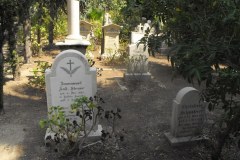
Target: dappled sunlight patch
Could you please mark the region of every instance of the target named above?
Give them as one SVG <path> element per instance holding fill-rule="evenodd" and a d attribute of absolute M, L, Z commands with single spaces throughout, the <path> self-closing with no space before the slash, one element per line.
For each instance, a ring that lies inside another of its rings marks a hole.
<path fill-rule="evenodd" d="M 9 95 L 13 96 L 23 99 L 39 100 L 43 99 L 42 98 L 41 96 L 35 95 L 29 95 L 22 93 L 23 94 L 18 93 L 20 92 L 14 91 L 9 92 L 12 93 Z M 33 93 L 36 94 L 38 93 Z"/>
<path fill-rule="evenodd" d="M 149 57 L 149 62 L 153 62 L 157 64 L 159 64 L 163 66 L 167 66 L 170 67 L 171 66 L 171 62 L 170 62 L 165 55 L 165 57 L 163 56 L 150 57 L 152 56 Z"/>
<path fill-rule="evenodd" d="M 21 155 L 22 157 L 24 153 L 23 151 L 23 147 L 20 145 L 14 145 L 4 144 L 0 144 L 0 160 L 16 160 L 20 159 Z"/>
<path fill-rule="evenodd" d="M 8 98 L 15 97 L 22 99 L 40 100 L 42 99 L 42 95 L 44 94 L 44 91 L 39 89 L 32 88 L 25 84 L 20 84 L 22 83 L 17 84 L 17 87 L 15 83 L 14 85 L 14 82 L 7 82 L 9 83 L 4 86 L 4 91 L 6 96 L 11 96 Z"/>

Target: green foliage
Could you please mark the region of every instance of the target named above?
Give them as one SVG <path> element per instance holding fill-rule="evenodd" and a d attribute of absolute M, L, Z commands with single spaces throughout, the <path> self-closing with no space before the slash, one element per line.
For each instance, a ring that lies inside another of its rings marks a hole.
<path fill-rule="evenodd" d="M 49 114 L 50 118 L 46 120 L 40 120 L 39 124 L 41 128 L 47 127 L 56 134 L 54 135 L 54 139 L 47 137 L 48 140 L 53 140 L 57 149 L 54 149 L 62 154 L 76 153 L 77 150 L 79 156 L 83 148 L 96 144 L 97 142 L 92 143 L 88 144 L 86 141 L 90 133 L 96 125 L 100 117 L 104 111 L 100 105 L 101 104 L 106 102 L 101 98 L 96 96 L 88 98 L 88 97 L 83 96 L 76 99 L 71 106 L 72 112 L 77 118 L 67 117 L 62 107 L 58 106 L 50 108 Z M 106 130 L 102 131 L 103 135 L 102 140 L 106 141 L 109 134 L 118 136 L 115 132 L 116 120 L 121 118 L 120 113 L 120 108 L 116 112 L 112 111 L 106 111 L 104 117 L 109 121 L 109 125 L 113 127 L 111 133 Z M 119 140 L 123 141 L 123 136 L 119 136 Z M 118 143 L 116 138 L 114 141 L 115 145 Z M 102 143 L 99 140 L 98 143 Z"/>
<path fill-rule="evenodd" d="M 211 135 L 212 141 L 212 151 L 213 149 L 212 158 L 213 160 L 220 158 L 221 156 L 222 149 L 227 142 L 236 143 L 240 143 L 239 139 L 240 135 L 239 133 L 240 129 L 240 102 L 239 98 L 240 94 L 240 74 L 239 70 L 232 69 L 231 67 L 221 69 L 216 75 L 215 73 L 213 77 L 210 77 L 207 81 L 207 89 L 203 92 L 203 96 L 209 104 L 209 111 L 220 109 L 224 111 L 219 118 L 215 123 L 212 130 L 214 134 Z M 231 142 L 232 138 L 235 141 Z"/>
<path fill-rule="evenodd" d="M 155 2 L 148 0 L 153 3 L 148 3 L 152 9 L 151 11 L 156 19 L 157 19 L 164 25 L 161 29 L 159 34 L 154 35 L 154 37 L 147 37 L 143 43 L 147 43 L 154 54 L 159 52 L 155 44 L 165 41 L 170 48 L 169 53 L 169 58 L 175 71 L 183 75 L 192 84 L 196 79 L 199 83 L 206 82 L 206 90 L 203 91 L 203 99 L 209 102 L 209 109 L 221 108 L 223 112 L 216 123 L 214 131 L 211 136 L 215 137 L 212 142 L 212 159 L 215 160 L 220 159 L 222 150 L 226 142 L 230 140 L 231 135 L 238 135 L 240 130 L 239 125 L 240 116 L 239 111 L 239 89 L 240 85 L 239 81 L 240 61 L 239 47 L 240 43 L 240 1 L 214 0 L 207 0 L 193 1 L 189 0 L 183 1 L 177 1 L 163 0 Z M 165 5 L 155 5 L 159 3 L 159 2 Z M 147 3 L 144 0 L 142 4 Z M 220 67 L 221 64 L 225 67 Z"/>
<path fill-rule="evenodd" d="M 67 35 L 67 15 L 61 10 L 58 11 L 58 16 L 54 22 L 54 38 L 59 39 L 66 35 Z"/>
<path fill-rule="evenodd" d="M 102 34 L 102 22 L 100 21 L 92 21 L 93 27 L 93 36 L 90 41 L 91 41 L 91 44 L 94 48 L 95 50 L 96 45 L 100 45 L 101 44 Z"/>
<path fill-rule="evenodd" d="M 52 65 L 48 63 L 50 62 L 42 61 L 37 61 L 36 64 L 37 62 L 37 67 L 32 70 L 33 76 L 31 76 L 27 79 L 29 80 L 28 84 L 32 86 L 37 88 L 44 89 L 45 87 L 45 70 L 50 68 L 51 66 Z"/>
<path fill-rule="evenodd" d="M 19 69 L 21 64 L 23 64 L 23 57 L 19 56 L 19 55 L 15 49 L 12 53 L 10 58 L 8 62 L 10 64 L 13 75 L 17 74 L 21 74 L 20 73 L 16 73 L 14 72 L 19 72 L 18 68 Z"/>
<path fill-rule="evenodd" d="M 90 20 L 94 21 L 99 20 L 97 21 L 101 20 L 101 19 L 103 15 L 103 10 L 102 10 L 98 8 L 90 8 L 87 14 L 87 18 Z"/>
<path fill-rule="evenodd" d="M 108 56 L 104 58 L 104 63 L 108 65 L 122 65 L 126 64 L 126 59 L 128 58 L 128 54 L 126 50 L 127 46 L 126 47 L 127 43 L 121 43 L 121 45 L 119 49 L 114 52 L 110 49 L 108 51 Z"/>

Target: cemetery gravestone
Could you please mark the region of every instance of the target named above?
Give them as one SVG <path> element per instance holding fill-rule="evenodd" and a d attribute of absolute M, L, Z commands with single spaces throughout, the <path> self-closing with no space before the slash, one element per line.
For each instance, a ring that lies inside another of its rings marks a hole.
<path fill-rule="evenodd" d="M 200 99 L 199 91 L 192 87 L 185 87 L 178 92 L 173 104 L 171 122 L 171 132 L 169 133 L 165 133 L 165 135 L 169 141 L 173 146 L 178 145 L 185 142 L 190 142 L 204 139 L 201 135 L 203 125 L 206 119 L 206 111 L 207 103 L 205 102 L 201 102 Z"/>
<path fill-rule="evenodd" d="M 74 120 L 78 120 L 78 118 L 75 114 L 71 112 L 71 105 L 75 99 L 82 96 L 93 97 L 96 93 L 97 89 L 96 74 L 96 68 L 90 67 L 87 60 L 83 54 L 78 51 L 74 50 L 67 50 L 62 52 L 56 57 L 54 61 L 51 69 L 46 70 L 45 74 L 46 80 L 46 86 L 47 100 L 48 112 L 52 106 L 59 106 L 63 107 L 66 117 L 72 121 Z M 50 129 L 48 129 L 45 138 L 50 135 L 52 135 Z M 98 134 L 99 130 L 92 134 Z M 98 126 L 100 130 L 102 126 Z"/>
<path fill-rule="evenodd" d="M 131 44 L 128 46 L 129 60 L 127 69 L 127 73 L 124 74 L 125 81 L 126 80 L 147 80 L 151 78 L 151 74 L 148 71 L 148 59 L 149 55 L 147 50 L 144 50 L 144 44 L 138 44 L 140 45 L 135 44 Z"/>
<path fill-rule="evenodd" d="M 90 40 L 91 36 L 92 28 L 92 24 L 86 21 L 82 20 L 81 22 L 80 20 L 80 32 L 81 36 L 82 36 L 88 40 Z"/>
<path fill-rule="evenodd" d="M 144 36 L 144 33 L 140 31 L 136 32 L 132 31 L 134 32 L 131 32 L 131 44 L 135 44 L 139 42 Z"/>
<path fill-rule="evenodd" d="M 114 24 L 108 24 L 110 25 L 103 26 L 104 38 L 103 53 L 102 57 L 104 57 L 102 58 L 111 57 L 115 55 L 116 56 L 118 52 L 119 48 L 119 40 L 120 28 L 122 28 L 118 25 Z"/>
<path fill-rule="evenodd" d="M 144 37 L 144 33 L 142 29 L 142 25 L 140 24 L 138 27 L 138 31 L 136 32 L 131 32 L 131 43 L 128 47 L 129 59 L 127 70 L 127 71 L 124 75 L 124 79 L 128 81 L 129 80 L 148 80 L 151 78 L 151 74 L 148 71 L 148 59 L 149 55 L 147 46 L 145 49 L 144 44 L 136 44 Z"/>

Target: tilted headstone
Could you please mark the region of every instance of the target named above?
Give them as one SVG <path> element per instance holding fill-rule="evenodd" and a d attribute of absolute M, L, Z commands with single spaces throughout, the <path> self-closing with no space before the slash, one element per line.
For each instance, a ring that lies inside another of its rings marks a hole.
<path fill-rule="evenodd" d="M 46 80 L 46 85 L 47 101 L 48 111 L 50 111 L 50 107 L 55 106 L 59 106 L 63 107 L 66 117 L 72 121 L 75 120 L 79 120 L 79 118 L 76 114 L 71 112 L 71 105 L 76 98 L 83 96 L 89 97 L 93 97 L 96 93 L 97 89 L 96 76 L 96 68 L 90 67 L 86 58 L 83 54 L 76 50 L 67 50 L 62 52 L 56 57 L 54 61 L 51 69 L 46 70 L 45 74 Z M 47 133 L 45 137 L 48 136 L 48 132 L 51 130 L 47 130 Z M 49 119 L 50 117 L 52 115 L 49 115 Z"/>
<path fill-rule="evenodd" d="M 108 57 L 112 57 L 112 56 L 117 54 L 119 49 L 119 37 L 121 26 L 114 24 L 108 24 L 110 25 L 103 26 L 104 38 L 103 54 L 102 56 L 103 58 Z"/>
<path fill-rule="evenodd" d="M 207 103 L 200 100 L 200 95 L 199 91 L 192 87 L 185 87 L 178 92 L 173 104 L 171 122 L 171 132 L 165 134 L 167 138 L 173 146 L 176 145 L 186 142 L 189 142 L 203 139 L 201 135 L 202 135 L 202 131 L 203 125 L 206 119 L 206 111 Z"/>

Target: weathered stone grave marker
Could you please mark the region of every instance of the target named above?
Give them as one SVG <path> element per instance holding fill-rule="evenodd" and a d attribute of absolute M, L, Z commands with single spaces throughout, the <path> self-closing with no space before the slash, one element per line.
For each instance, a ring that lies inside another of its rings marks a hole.
<path fill-rule="evenodd" d="M 97 89 L 96 76 L 96 68 L 90 67 L 87 60 L 83 54 L 76 50 L 67 50 L 62 52 L 56 57 L 54 61 L 51 69 L 46 70 L 45 76 L 46 78 L 46 85 L 47 101 L 48 111 L 50 111 L 50 107 L 55 106 L 59 106 L 63 107 L 66 117 L 71 120 L 78 120 L 79 117 L 76 116 L 76 114 L 71 112 L 71 105 L 75 99 L 82 96 L 93 97 L 96 93 Z M 48 128 L 45 138 L 53 133 Z M 98 126 L 100 130 L 101 130 L 101 126 Z M 96 131 L 97 133 L 102 131 Z"/>
<path fill-rule="evenodd" d="M 140 40 L 144 37 L 144 33 L 142 29 L 140 29 L 139 28 L 141 28 L 141 23 L 138 28 L 138 31 L 137 32 L 133 31 L 131 33 L 131 44 L 128 46 L 129 60 L 127 68 L 127 72 L 124 75 L 124 79 L 128 81 L 129 80 L 148 80 L 151 78 L 151 74 L 148 71 L 148 59 L 149 55 L 147 46 L 146 49 L 144 45 L 145 44 L 138 44 Z"/>
<path fill-rule="evenodd" d="M 80 29 L 80 33 L 83 37 L 84 38 L 88 40 L 90 40 L 91 36 L 92 28 L 92 24 L 86 21 L 82 20 L 80 22 L 80 27 L 81 25 Z"/>
<path fill-rule="evenodd" d="M 165 133 L 165 135 L 171 144 L 171 145 L 175 146 L 185 142 L 189 142 L 193 141 L 202 140 L 203 138 L 201 135 L 203 125 L 206 119 L 206 109 L 207 103 L 205 102 L 200 101 L 200 98 L 199 91 L 192 87 L 185 87 L 178 92 L 173 104 L 171 122 L 171 129 L 170 133 Z"/>
<path fill-rule="evenodd" d="M 148 71 L 148 60 L 149 54 L 147 50 L 144 50 L 144 45 L 142 44 L 139 45 L 135 44 L 131 44 L 128 46 L 129 60 L 127 70 L 127 71 L 124 75 L 124 79 L 127 80 L 147 80 L 151 78 L 151 74 Z"/>
<path fill-rule="evenodd" d="M 119 47 L 119 38 L 120 30 L 121 26 L 114 24 L 111 24 L 103 26 L 104 38 L 103 52 L 102 56 L 103 58 L 112 57 L 113 55 L 118 56 L 115 54 L 117 54 Z"/>

